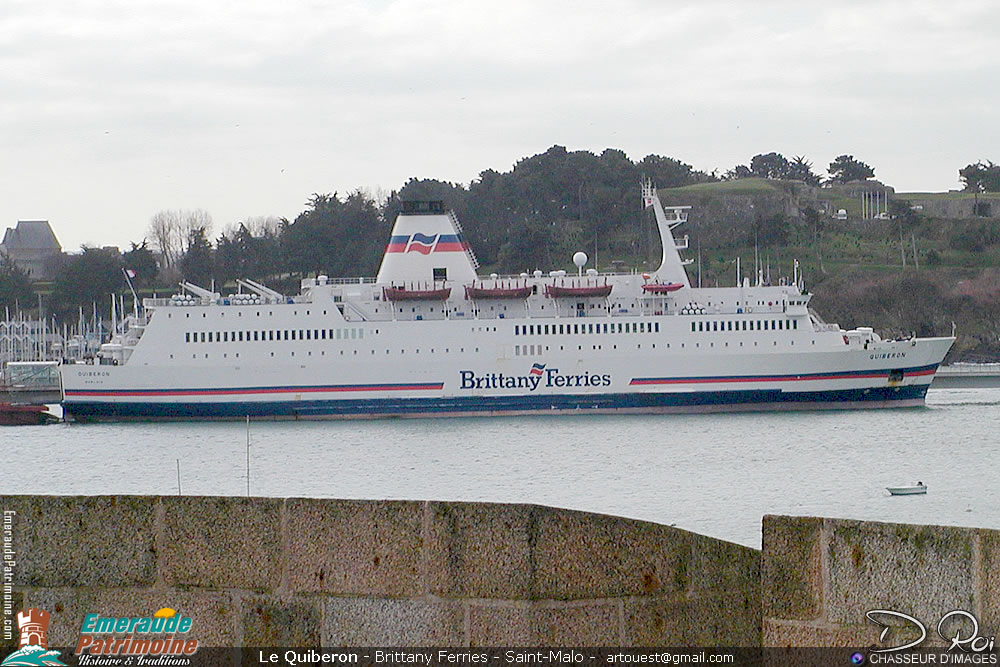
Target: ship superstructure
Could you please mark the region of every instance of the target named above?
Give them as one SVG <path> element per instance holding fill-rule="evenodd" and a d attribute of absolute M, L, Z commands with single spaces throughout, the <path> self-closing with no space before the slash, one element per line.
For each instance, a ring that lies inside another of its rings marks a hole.
<path fill-rule="evenodd" d="M 953 337 L 884 340 L 870 328 L 844 329 L 821 321 L 809 308 L 810 297 L 797 276 L 776 286 L 745 278 L 733 287 L 693 288 L 679 253 L 688 243 L 672 233 L 687 217 L 687 207 L 663 207 L 650 183 L 643 186 L 644 204 L 653 209 L 662 244 L 661 266 L 649 273 L 599 273 L 577 252 L 577 272 L 535 270 L 515 276 L 477 276 L 478 263 L 454 214 L 438 202 L 406 202 L 394 225 L 377 278 L 332 279 L 322 275 L 303 281 L 301 294 L 290 298 L 251 280 L 238 281 L 239 293 L 224 295 L 187 283 L 170 299 L 145 299 L 142 313 L 128 318 L 120 334 L 102 347 L 98 364 L 63 366 L 64 408 L 76 419 L 305 418 L 637 412 L 641 413 L 920 405 Z"/>

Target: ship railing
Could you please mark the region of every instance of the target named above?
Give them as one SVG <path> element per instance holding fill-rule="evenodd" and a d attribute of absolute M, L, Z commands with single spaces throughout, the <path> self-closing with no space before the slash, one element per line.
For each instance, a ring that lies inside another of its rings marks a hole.
<path fill-rule="evenodd" d="M 449 210 L 448 214 L 451 221 L 459 235 L 464 239 L 464 232 L 462 226 L 453 210 Z M 469 245 L 465 242 L 465 252 L 471 263 L 474 269 L 478 269 L 480 264 L 474 252 Z"/>

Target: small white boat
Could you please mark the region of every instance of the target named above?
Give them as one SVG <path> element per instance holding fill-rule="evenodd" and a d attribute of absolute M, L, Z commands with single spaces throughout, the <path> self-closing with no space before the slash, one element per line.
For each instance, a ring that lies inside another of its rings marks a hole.
<path fill-rule="evenodd" d="M 926 494 L 927 490 L 927 486 L 919 481 L 915 484 L 910 486 L 898 487 L 886 487 L 890 494 L 895 496 L 898 495 L 911 495 Z"/>

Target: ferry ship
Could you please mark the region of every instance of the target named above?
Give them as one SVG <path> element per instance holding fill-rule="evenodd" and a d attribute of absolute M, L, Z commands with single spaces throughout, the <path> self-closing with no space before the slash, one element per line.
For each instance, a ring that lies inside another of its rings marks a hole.
<path fill-rule="evenodd" d="M 679 252 L 687 248 L 687 237 L 675 238 L 674 229 L 686 220 L 689 207 L 662 205 L 651 183 L 642 188 L 644 205 L 653 209 L 663 251 L 659 267 L 650 273 L 603 273 L 585 268 L 587 256 L 575 254 L 576 272 L 536 270 L 515 276 L 477 276 L 478 263 L 456 216 L 439 202 L 406 202 L 395 222 L 376 278 L 332 279 L 322 275 L 302 281 L 301 294 L 289 297 L 251 280 L 238 280 L 239 293 L 224 295 L 186 282 L 171 299 L 144 299 L 142 311 L 127 318 L 118 334 L 100 349 L 97 363 L 62 366 L 65 415 L 78 420 L 259 418 L 290 419 L 587 413 L 661 413 L 736 410 L 877 408 L 920 405 L 954 337 L 884 340 L 870 327 L 845 330 L 823 322 L 809 307 L 810 297 L 797 274 L 775 286 L 747 277 L 731 287 L 692 287 Z"/>

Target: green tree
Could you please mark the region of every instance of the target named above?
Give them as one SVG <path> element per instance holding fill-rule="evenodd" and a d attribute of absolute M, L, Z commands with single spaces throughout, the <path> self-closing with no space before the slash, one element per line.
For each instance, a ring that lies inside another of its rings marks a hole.
<path fill-rule="evenodd" d="M 4 253 L 0 251 L 0 308 L 13 308 L 17 306 L 30 308 L 34 306 L 33 299 L 32 285 L 29 274 L 18 265 Z"/>
<path fill-rule="evenodd" d="M 811 186 L 819 186 L 821 182 L 821 178 L 812 171 L 812 163 L 803 156 L 795 156 L 788 164 L 788 170 L 786 176 L 789 179 L 802 181 Z"/>
<path fill-rule="evenodd" d="M 854 158 L 854 156 L 845 154 L 837 157 L 829 166 L 828 171 L 831 183 L 846 183 L 854 181 L 863 181 L 875 176 L 875 171 L 868 165 Z"/>
<path fill-rule="evenodd" d="M 127 290 L 122 270 L 122 257 L 116 248 L 97 248 L 83 247 L 81 254 L 68 256 L 54 281 L 51 299 L 51 309 L 60 319 L 74 317 L 79 307 L 89 309 L 93 303 L 100 305 L 107 304 L 111 294 L 119 294 Z"/>
<path fill-rule="evenodd" d="M 968 192 L 980 193 L 989 192 L 1000 192 L 1000 165 L 995 164 L 991 161 L 981 162 L 982 161 L 968 165 L 959 170 L 959 176 L 964 185 L 964 190 Z"/>
<path fill-rule="evenodd" d="M 790 229 L 790 220 L 783 212 L 767 216 L 757 216 L 751 226 L 752 238 L 748 239 L 749 243 L 756 243 L 763 247 L 769 247 L 782 246 L 788 244 Z"/>
<path fill-rule="evenodd" d="M 145 238 L 140 244 L 130 243 L 131 249 L 122 255 L 122 261 L 125 269 L 133 271 L 136 275 L 132 280 L 135 287 L 150 287 L 155 284 L 159 268 L 154 254 L 149 247 Z"/>
<path fill-rule="evenodd" d="M 213 248 L 207 237 L 207 231 L 205 227 L 198 227 L 189 231 L 186 242 L 187 250 L 178 262 L 184 279 L 193 283 L 206 286 L 213 276 Z"/>
<path fill-rule="evenodd" d="M 811 206 L 807 206 L 802 212 L 803 219 L 807 228 L 814 234 L 814 246 L 816 250 L 821 273 L 826 274 L 822 251 L 823 244 L 822 237 L 825 225 L 825 219 L 821 212 Z"/>
<path fill-rule="evenodd" d="M 723 180 L 736 180 L 746 178 L 751 178 L 753 174 L 750 168 L 746 165 L 740 164 L 727 171 L 723 176 Z"/>
<path fill-rule="evenodd" d="M 906 267 L 907 237 L 913 234 L 913 231 L 919 222 L 920 216 L 907 201 L 894 199 L 889 202 L 888 211 L 890 219 L 896 222 L 899 236 L 901 257 L 902 266 Z M 915 238 L 910 238 L 911 246 L 916 246 Z M 914 264 L 918 261 L 914 249 Z"/>
<path fill-rule="evenodd" d="M 509 236 L 500 249 L 498 257 L 498 264 L 501 270 L 507 273 L 518 273 L 522 271 L 531 271 L 537 268 L 551 266 L 552 258 L 550 254 L 554 239 L 553 228 L 546 226 L 523 222 L 511 228 Z"/>
<path fill-rule="evenodd" d="M 280 239 L 283 259 L 287 271 L 297 273 L 315 272 L 338 276 L 374 274 L 384 250 L 389 230 L 383 225 L 380 210 L 372 198 L 358 189 L 342 201 L 336 194 L 314 194 L 307 204 L 307 209 L 296 218 L 294 222 L 284 227 Z"/>
<path fill-rule="evenodd" d="M 760 178 L 771 179 L 781 179 L 788 178 L 790 170 L 790 165 L 787 159 L 779 153 L 772 152 L 767 154 L 760 154 L 756 155 L 751 159 L 750 166 L 750 171 L 752 175 Z"/>
<path fill-rule="evenodd" d="M 216 241 L 215 256 L 215 277 L 220 285 L 240 277 L 264 281 L 278 271 L 280 256 L 278 237 L 274 230 L 267 228 L 261 229 L 259 235 L 255 235 L 245 223 L 240 222 L 236 228 L 222 234 Z"/>

